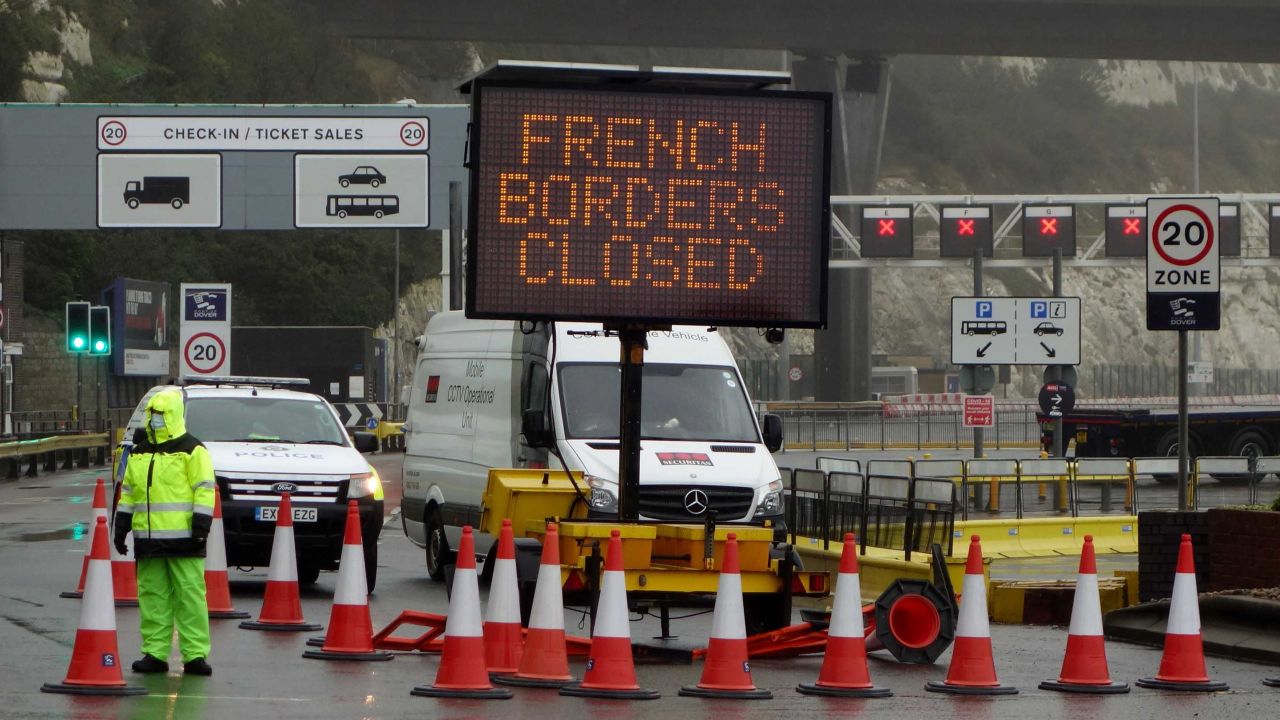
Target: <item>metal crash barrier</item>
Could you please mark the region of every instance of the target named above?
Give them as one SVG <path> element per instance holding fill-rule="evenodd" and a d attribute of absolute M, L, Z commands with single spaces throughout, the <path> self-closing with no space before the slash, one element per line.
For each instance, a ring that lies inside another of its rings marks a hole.
<path fill-rule="evenodd" d="M 45 471 L 53 471 L 59 468 L 58 457 L 62 453 L 62 469 L 70 469 L 75 466 L 82 468 L 88 467 L 91 462 L 99 466 L 106 464 L 111 448 L 111 432 L 86 434 L 69 434 L 37 439 L 0 443 L 0 459 L 7 459 L 9 464 L 6 476 L 10 479 L 17 479 L 21 473 L 26 477 L 36 477 L 42 464 Z M 21 469 L 24 463 L 28 467 L 24 473 Z"/>

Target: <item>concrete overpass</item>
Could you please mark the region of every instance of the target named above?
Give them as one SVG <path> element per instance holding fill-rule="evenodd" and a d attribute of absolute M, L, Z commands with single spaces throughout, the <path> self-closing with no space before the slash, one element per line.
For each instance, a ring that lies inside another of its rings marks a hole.
<path fill-rule="evenodd" d="M 420 0 L 310 0 L 333 32 L 350 37 L 422 40 L 705 48 L 772 49 L 855 57 L 902 55 L 985 55 L 1280 63 L 1280 0 L 468 0 L 449 4 Z"/>
<path fill-rule="evenodd" d="M 467 0 L 450 4 L 421 0 L 309 0 L 332 32 L 346 37 L 505 44 L 783 51 L 775 68 L 786 62 L 796 88 L 831 92 L 836 97 L 832 154 L 832 190 L 835 195 L 873 194 L 891 86 L 887 59 L 897 55 L 965 55 L 1280 63 L 1280 0 Z M 816 334 L 815 371 L 818 400 L 852 400 L 869 398 L 871 366 L 871 270 L 853 267 L 829 276 L 829 329 Z"/>

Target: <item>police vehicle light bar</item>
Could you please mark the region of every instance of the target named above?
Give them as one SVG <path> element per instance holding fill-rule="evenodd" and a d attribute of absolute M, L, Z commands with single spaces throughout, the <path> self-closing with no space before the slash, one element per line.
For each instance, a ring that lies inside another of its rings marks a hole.
<path fill-rule="evenodd" d="M 198 385 L 224 386 L 229 385 L 243 386 L 282 387 L 308 387 L 312 383 L 305 378 L 262 377 L 258 376 L 204 376 L 202 377 L 187 377 L 182 380 L 182 384 L 187 386 Z"/>

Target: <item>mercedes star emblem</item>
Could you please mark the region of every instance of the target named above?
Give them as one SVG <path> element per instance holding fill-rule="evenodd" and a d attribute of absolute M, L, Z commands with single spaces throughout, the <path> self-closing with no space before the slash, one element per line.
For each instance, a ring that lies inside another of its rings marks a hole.
<path fill-rule="evenodd" d="M 692 515 L 698 516 L 707 511 L 709 507 L 709 499 L 705 492 L 699 489 L 692 489 L 685 494 L 684 499 L 684 505 L 686 510 Z"/>

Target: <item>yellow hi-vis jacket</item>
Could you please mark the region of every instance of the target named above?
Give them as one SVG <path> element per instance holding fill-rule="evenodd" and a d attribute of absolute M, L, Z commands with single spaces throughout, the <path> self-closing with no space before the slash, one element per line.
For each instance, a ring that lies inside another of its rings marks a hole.
<path fill-rule="evenodd" d="M 206 539 L 211 526 L 216 487 L 210 456 L 206 448 L 185 430 L 183 394 L 176 390 L 164 390 L 152 397 L 147 404 L 143 438 L 137 438 L 127 461 L 115 523 L 115 537 L 122 539 L 131 527 L 134 534 L 135 557 L 163 557 L 204 556 Z"/>

